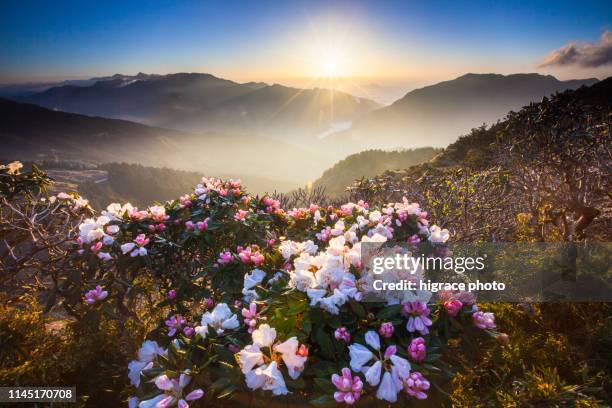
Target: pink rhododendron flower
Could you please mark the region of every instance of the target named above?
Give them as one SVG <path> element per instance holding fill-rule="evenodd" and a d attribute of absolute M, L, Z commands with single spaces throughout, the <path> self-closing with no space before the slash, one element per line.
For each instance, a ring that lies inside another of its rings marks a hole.
<path fill-rule="evenodd" d="M 164 394 L 160 394 L 148 400 L 142 401 L 139 406 L 142 408 L 167 408 L 172 407 L 176 404 L 177 408 L 189 408 L 189 405 L 187 401 L 193 401 L 201 398 L 204 394 L 203 390 L 199 389 L 195 389 L 183 397 L 184 388 L 188 385 L 191 379 L 189 372 L 181 373 L 179 378 L 170 379 L 166 374 L 159 376 L 155 379 L 155 384 L 160 391 Z"/>
<path fill-rule="evenodd" d="M 429 317 L 430 311 L 425 302 L 417 300 L 403 304 L 403 312 L 408 318 L 406 328 L 409 332 L 413 332 L 417 331 L 423 335 L 427 334 L 429 332 L 428 327 L 432 325 L 432 321 Z"/>
<path fill-rule="evenodd" d="M 248 333 L 252 333 L 255 328 L 257 324 L 257 320 L 261 318 L 258 312 L 256 303 L 251 302 L 248 309 L 244 308 L 242 310 L 242 315 L 245 319 L 244 321 L 248 329 Z"/>
<path fill-rule="evenodd" d="M 425 360 L 426 354 L 426 346 L 425 341 L 422 337 L 418 337 L 413 339 L 407 349 L 407 351 L 411 359 L 415 362 L 421 362 Z"/>
<path fill-rule="evenodd" d="M 467 291 L 458 291 L 454 292 L 449 290 L 444 290 L 437 293 L 439 299 L 443 302 L 449 301 L 454 299 L 460 301 L 464 305 L 470 306 L 474 305 L 476 301 L 476 297 L 474 293 Z"/>
<path fill-rule="evenodd" d="M 209 219 L 208 218 L 203 221 L 198 221 L 196 224 L 197 229 L 202 232 L 203 231 L 205 231 L 208 227 L 208 223 Z"/>
<path fill-rule="evenodd" d="M 407 242 L 411 245 L 415 245 L 418 244 L 421 240 L 419 236 L 415 234 L 408 238 Z"/>
<path fill-rule="evenodd" d="M 351 405 L 355 403 L 359 399 L 363 388 L 363 384 L 359 376 L 352 376 L 350 369 L 346 367 L 341 370 L 341 375 L 335 374 L 332 375 L 331 380 L 338 390 L 334 394 L 334 399 L 339 403 L 345 403 Z"/>
<path fill-rule="evenodd" d="M 320 241 L 324 242 L 328 241 L 331 237 L 332 236 L 332 232 L 330 227 L 326 227 L 318 233 L 316 234 L 316 238 Z"/>
<path fill-rule="evenodd" d="M 179 331 L 181 330 L 183 326 L 186 322 L 185 318 L 180 315 L 176 314 L 178 315 L 174 315 L 164 322 L 169 329 L 168 336 L 172 337 L 173 336 Z"/>
<path fill-rule="evenodd" d="M 462 308 L 463 307 L 463 303 L 456 299 L 452 299 L 445 301 L 443 304 L 444 308 L 449 316 L 457 316 L 457 315 Z"/>
<path fill-rule="evenodd" d="M 145 234 L 140 234 L 135 238 L 134 242 L 140 247 L 148 245 L 150 241 L 148 240 L 150 239 L 146 238 Z"/>
<path fill-rule="evenodd" d="M 108 295 L 108 292 L 102 289 L 101 285 L 97 285 L 94 289 L 89 291 L 85 293 L 85 303 L 92 305 L 96 303 L 100 302 L 105 299 Z"/>
<path fill-rule="evenodd" d="M 205 298 L 203 301 L 205 310 L 206 309 L 210 309 L 213 308 L 215 304 L 214 305 L 214 300 L 211 298 Z"/>
<path fill-rule="evenodd" d="M 148 212 L 144 210 L 140 211 L 135 207 L 134 207 L 129 210 L 128 211 L 128 215 L 132 220 L 136 221 L 140 221 L 145 219 L 148 218 L 149 214 Z"/>
<path fill-rule="evenodd" d="M 349 343 L 351 339 L 351 335 L 345 327 L 341 327 L 337 329 L 336 329 L 334 333 L 335 339 L 344 341 L 345 343 Z"/>
<path fill-rule="evenodd" d="M 190 207 L 192 205 L 191 196 L 189 195 L 184 195 L 179 198 L 179 199 L 181 206 L 184 208 Z"/>
<path fill-rule="evenodd" d="M 404 222 L 407 220 L 408 216 L 408 212 L 404 210 L 398 210 L 397 213 L 398 219 L 400 222 Z"/>
<path fill-rule="evenodd" d="M 280 201 L 272 199 L 271 197 L 267 196 L 266 196 L 262 198 L 262 202 L 265 207 L 266 207 L 265 211 L 268 213 L 277 213 L 281 212 L 280 203 Z"/>
<path fill-rule="evenodd" d="M 239 221 L 244 221 L 246 218 L 248 214 L 248 211 L 247 211 L 240 209 L 235 213 L 234 218 L 234 220 Z"/>
<path fill-rule="evenodd" d="M 394 332 L 394 327 L 392 323 L 390 322 L 383 322 L 379 328 L 378 333 L 384 338 L 391 338 Z"/>
<path fill-rule="evenodd" d="M 251 256 L 251 261 L 254 265 L 258 266 L 263 264 L 265 260 L 264 256 L 258 251 Z"/>
<path fill-rule="evenodd" d="M 185 222 L 185 226 L 188 231 L 194 230 L 194 223 L 190 220 Z"/>
<path fill-rule="evenodd" d="M 264 263 L 265 259 L 263 255 L 259 252 L 259 248 L 255 245 L 246 248 L 238 247 L 237 251 L 239 259 L 245 264 L 253 264 L 258 266 Z"/>
<path fill-rule="evenodd" d="M 220 253 L 219 257 L 217 261 L 220 264 L 225 265 L 230 263 L 233 261 L 233 257 L 231 252 L 227 251 L 223 251 L 225 252 Z"/>
<path fill-rule="evenodd" d="M 493 313 L 487 313 L 480 311 L 476 311 L 473 315 L 473 321 L 476 326 L 481 329 L 492 329 L 496 327 L 495 322 L 495 317 Z"/>
<path fill-rule="evenodd" d="M 187 337 L 189 338 L 193 336 L 195 332 L 192 326 L 187 326 L 183 328 L 183 334 Z"/>
<path fill-rule="evenodd" d="M 169 291 L 167 295 L 167 299 L 172 300 L 176 298 L 177 294 L 176 290 L 173 289 Z"/>
<path fill-rule="evenodd" d="M 427 391 L 430 387 L 430 382 L 419 372 L 415 371 L 410 374 L 408 378 L 404 380 L 404 389 L 407 394 L 418 399 L 422 400 L 428 398 Z"/>
<path fill-rule="evenodd" d="M 103 243 L 99 241 L 91 246 L 90 249 L 93 253 L 96 253 L 102 249 L 103 245 Z"/>

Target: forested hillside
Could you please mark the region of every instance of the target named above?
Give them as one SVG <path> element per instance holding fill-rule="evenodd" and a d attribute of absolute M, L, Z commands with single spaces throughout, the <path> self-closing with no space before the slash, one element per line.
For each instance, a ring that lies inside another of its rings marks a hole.
<path fill-rule="evenodd" d="M 372 177 L 389 170 L 406 168 L 429 160 L 442 150 L 429 147 L 391 151 L 377 150 L 369 150 L 348 156 L 323 173 L 322 176 L 313 183 L 313 188 L 324 188 L 326 194 L 332 197 L 336 197 L 345 193 L 346 187 L 354 180 L 363 177 Z"/>

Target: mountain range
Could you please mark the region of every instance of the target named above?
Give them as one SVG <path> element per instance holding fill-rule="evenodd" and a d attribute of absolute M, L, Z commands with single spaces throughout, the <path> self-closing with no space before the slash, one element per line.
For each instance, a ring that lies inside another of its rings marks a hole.
<path fill-rule="evenodd" d="M 128 120 L 150 125 L 194 132 L 220 131 L 231 133 L 248 133 L 300 143 L 312 139 L 328 130 L 338 122 L 350 122 L 381 106 L 373 101 L 326 89 L 301 89 L 255 82 L 241 83 L 219 78 L 209 74 L 189 73 L 181 73 L 161 76 L 131 77 L 117 76 L 95 82 L 89 86 L 65 85 L 50 88 L 42 92 L 18 97 L 14 99 L 61 111 Z"/>
<path fill-rule="evenodd" d="M 323 148 L 339 152 L 338 158 L 369 148 L 399 148 L 430 145 L 443 147 L 474 127 L 502 119 L 505 114 L 553 93 L 596 83 L 596 78 L 562 81 L 550 75 L 530 74 L 501 75 L 497 74 L 467 74 L 455 79 L 413 90 L 389 106 L 381 106 L 373 101 L 330 89 L 301 89 L 258 82 L 239 83 L 208 74 L 184 73 L 161 75 L 139 73 L 133 76 L 119 74 L 82 81 L 71 81 L 37 92 L 24 93 L 11 99 L 66 112 L 126 120 L 154 126 L 197 133 L 214 132 L 272 138 L 307 148 L 324 139 Z"/>
<path fill-rule="evenodd" d="M 0 159 L 54 158 L 83 160 L 97 163 L 121 161 L 202 172 L 208 175 L 239 177 L 259 183 L 252 191 L 295 188 L 313 181 L 334 163 L 352 154 L 369 149 L 393 150 L 426 146 L 445 146 L 484 122 L 492 123 L 503 118 L 507 112 L 556 92 L 596 83 L 597 79 L 560 81 L 553 77 L 534 74 L 499 75 L 495 74 L 468 74 L 455 79 L 412 91 L 391 105 L 382 107 L 371 101 L 326 89 L 300 89 L 254 82 L 238 83 L 206 74 L 183 74 L 157 75 L 141 73 L 135 76 L 117 75 L 51 87 L 41 92 L 21 94 L 13 100 L 0 99 L 0 141 L 3 147 Z M 333 172 L 314 184 L 327 184 L 339 192 L 348 176 Z M 388 155 L 370 153 L 368 160 L 389 160 Z M 381 167 L 374 162 L 364 176 Z"/>
<path fill-rule="evenodd" d="M 350 129 L 335 134 L 328 139 L 333 148 L 352 147 L 344 153 L 351 153 L 371 147 L 374 139 L 377 148 L 432 146 L 443 147 L 456 140 L 457 136 L 485 123 L 490 124 L 502 119 L 510 110 L 517 110 L 528 103 L 540 101 L 544 97 L 557 92 L 595 84 L 598 80 L 594 78 L 577 80 L 561 81 L 550 75 L 525 74 L 502 75 L 498 74 L 467 74 L 455 79 L 411 91 L 402 98 L 388 106 L 371 112 L 355 122 Z"/>

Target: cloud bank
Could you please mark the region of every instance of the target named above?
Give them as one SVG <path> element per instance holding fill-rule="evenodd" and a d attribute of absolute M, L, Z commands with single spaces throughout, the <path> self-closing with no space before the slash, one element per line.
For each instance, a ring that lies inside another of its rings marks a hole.
<path fill-rule="evenodd" d="M 583 67 L 593 68 L 605 65 L 612 64 L 612 31 L 605 30 L 599 41 L 591 43 L 585 43 L 571 42 L 558 49 L 553 51 L 544 58 L 539 65 L 540 67 L 553 66 L 577 65 Z"/>

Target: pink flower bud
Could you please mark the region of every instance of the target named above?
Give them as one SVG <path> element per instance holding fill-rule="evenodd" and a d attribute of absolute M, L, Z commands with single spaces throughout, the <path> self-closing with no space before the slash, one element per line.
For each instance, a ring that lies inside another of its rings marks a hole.
<path fill-rule="evenodd" d="M 452 299 L 445 301 L 443 305 L 446 311 L 449 316 L 457 316 L 457 315 L 462 308 L 463 306 L 462 302 L 456 299 Z"/>
<path fill-rule="evenodd" d="M 382 323 L 378 331 L 381 336 L 385 338 L 391 338 L 394 332 L 394 327 L 392 323 L 390 322 L 385 322 L 383 323 Z"/>
<path fill-rule="evenodd" d="M 419 363 L 425 360 L 426 354 L 426 346 L 425 341 L 422 337 L 418 337 L 413 339 L 407 349 L 407 351 L 412 361 Z"/>

